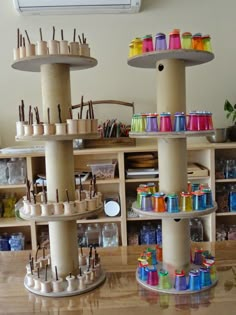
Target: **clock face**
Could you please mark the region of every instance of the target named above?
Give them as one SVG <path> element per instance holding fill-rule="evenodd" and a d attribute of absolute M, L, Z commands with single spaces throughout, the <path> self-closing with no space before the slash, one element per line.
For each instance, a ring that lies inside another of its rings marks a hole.
<path fill-rule="evenodd" d="M 105 210 L 106 215 L 112 217 L 118 215 L 120 211 L 120 205 L 115 201 L 107 201 L 109 202 L 105 203 L 104 208 L 104 212 Z"/>

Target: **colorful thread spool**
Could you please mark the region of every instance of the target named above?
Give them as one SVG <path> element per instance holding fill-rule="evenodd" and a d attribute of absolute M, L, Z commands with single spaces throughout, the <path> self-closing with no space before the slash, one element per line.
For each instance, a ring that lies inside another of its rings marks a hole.
<path fill-rule="evenodd" d="M 153 210 L 156 212 L 165 212 L 166 210 L 165 198 L 165 194 L 161 192 L 157 193 L 154 193 L 153 196 Z"/>
<path fill-rule="evenodd" d="M 182 35 L 182 49 L 192 49 L 192 34 L 189 32 L 184 32 Z"/>
<path fill-rule="evenodd" d="M 163 269 L 162 269 L 158 272 L 159 278 L 159 288 L 162 289 L 170 289 L 172 287 L 169 276 L 168 271 L 167 271 Z"/>
<path fill-rule="evenodd" d="M 155 50 L 165 50 L 167 49 L 166 36 L 164 33 L 157 33 L 155 37 Z"/>
<path fill-rule="evenodd" d="M 152 35 L 147 35 L 143 37 L 142 46 L 142 51 L 143 53 L 152 52 L 153 50 L 153 42 Z"/>
<path fill-rule="evenodd" d="M 200 280 L 200 272 L 197 270 L 191 270 L 189 273 L 189 282 L 188 286 L 189 290 L 193 291 L 197 291 L 201 289 Z"/>
<path fill-rule="evenodd" d="M 168 194 L 166 198 L 167 202 L 167 211 L 170 213 L 174 213 L 179 212 L 179 210 L 178 195 L 176 194 Z"/>
<path fill-rule="evenodd" d="M 155 268 L 147 268 L 148 272 L 147 279 L 147 284 L 151 285 L 152 286 L 157 286 L 159 281 L 158 276 L 157 269 Z"/>
<path fill-rule="evenodd" d="M 182 112 L 177 112 L 176 114 L 175 112 L 174 119 L 174 131 L 178 132 L 185 131 L 186 131 L 187 127 L 186 129 L 186 117 L 184 113 Z"/>
<path fill-rule="evenodd" d="M 171 114 L 168 112 L 164 112 L 160 114 L 160 131 L 163 132 L 171 132 L 172 130 Z"/>
<path fill-rule="evenodd" d="M 181 49 L 181 48 L 180 31 L 178 29 L 174 29 L 169 35 L 169 49 Z"/>
<path fill-rule="evenodd" d="M 146 132 L 157 132 L 158 130 L 158 122 L 157 120 L 158 114 L 154 114 L 155 113 L 151 114 L 148 114 L 146 118 Z"/>
<path fill-rule="evenodd" d="M 192 191 L 193 199 L 193 210 L 199 211 L 207 209 L 206 208 L 206 196 L 203 191 L 198 190 L 193 192 Z"/>
<path fill-rule="evenodd" d="M 177 291 L 179 291 L 186 290 L 187 288 L 187 283 L 186 276 L 184 272 L 185 271 L 176 271 L 175 274 L 175 284 L 174 286 Z"/>
<path fill-rule="evenodd" d="M 181 192 L 180 195 L 180 210 L 183 211 L 188 212 L 193 210 L 192 201 L 192 194 L 188 192 Z"/>
<path fill-rule="evenodd" d="M 200 267 L 200 282 L 201 288 L 206 287 L 212 284 L 211 278 L 210 275 L 210 269 L 206 267 Z"/>

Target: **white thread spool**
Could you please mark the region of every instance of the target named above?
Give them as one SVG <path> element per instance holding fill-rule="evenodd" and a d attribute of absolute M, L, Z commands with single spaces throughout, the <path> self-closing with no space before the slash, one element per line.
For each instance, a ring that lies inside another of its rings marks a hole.
<path fill-rule="evenodd" d="M 30 124 L 24 124 L 24 136 L 32 136 L 33 134 L 33 126 Z"/>
<path fill-rule="evenodd" d="M 71 275 L 66 277 L 66 281 L 68 282 L 67 289 L 67 291 L 72 292 L 70 291 L 75 291 L 77 288 L 78 287 L 77 280 L 75 277 L 76 276 Z"/>
<path fill-rule="evenodd" d="M 85 275 L 80 275 L 82 276 L 79 275 L 77 276 L 78 280 L 78 289 L 80 290 L 84 290 L 86 288 L 85 281 Z"/>
<path fill-rule="evenodd" d="M 40 41 L 36 43 L 36 55 L 47 55 L 48 53 L 47 42 L 45 41 Z"/>
<path fill-rule="evenodd" d="M 36 136 L 44 134 L 43 133 L 43 125 L 41 124 L 33 124 L 33 135 Z"/>
<path fill-rule="evenodd" d="M 58 202 L 53 204 L 54 208 L 54 215 L 60 215 L 64 214 L 64 206 L 62 202 Z"/>
<path fill-rule="evenodd" d="M 58 280 L 53 280 L 52 283 L 52 288 L 53 292 L 59 292 L 64 291 L 63 281 L 62 278 L 58 278 Z"/>
<path fill-rule="evenodd" d="M 35 56 L 36 52 L 36 49 L 35 44 L 31 44 L 27 43 L 26 46 L 26 57 L 28 57 Z"/>
<path fill-rule="evenodd" d="M 64 215 L 72 215 L 76 212 L 75 207 L 75 203 L 72 201 L 67 201 L 63 203 L 64 205 Z"/>
<path fill-rule="evenodd" d="M 67 124 L 65 123 L 57 123 L 55 124 L 56 130 L 56 135 L 66 135 L 67 133 Z"/>
<path fill-rule="evenodd" d="M 46 135 L 54 135 L 55 133 L 56 127 L 55 129 L 55 124 L 51 124 L 45 123 L 43 125 L 43 134 Z"/>
<path fill-rule="evenodd" d="M 48 216 L 53 215 L 54 208 L 52 203 L 41 203 L 41 215 L 44 216 Z"/>
<path fill-rule="evenodd" d="M 41 207 L 39 203 L 35 203 L 37 204 L 31 204 L 30 207 L 30 215 L 33 216 L 40 216 L 41 214 Z"/>
<path fill-rule="evenodd" d="M 61 40 L 59 43 L 59 48 L 60 54 L 64 54 L 68 55 L 69 53 L 68 41 L 64 40 Z"/>
<path fill-rule="evenodd" d="M 52 291 L 52 286 L 51 281 L 47 280 L 48 281 L 43 280 L 42 282 L 41 280 L 41 292 L 44 293 L 48 293 Z"/>
<path fill-rule="evenodd" d="M 55 55 L 59 54 L 59 41 L 55 40 L 48 40 L 48 51 L 50 55 Z"/>
<path fill-rule="evenodd" d="M 78 124 L 77 119 L 67 119 L 67 133 L 70 134 L 77 134 L 78 132 Z"/>

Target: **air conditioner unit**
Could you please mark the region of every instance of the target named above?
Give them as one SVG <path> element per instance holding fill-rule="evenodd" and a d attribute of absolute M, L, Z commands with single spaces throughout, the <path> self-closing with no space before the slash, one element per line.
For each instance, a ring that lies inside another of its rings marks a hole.
<path fill-rule="evenodd" d="M 105 13 L 109 13 L 113 14 L 120 13 L 135 13 L 140 11 L 141 3 L 142 0 L 13 0 L 14 6 L 17 11 L 22 14 L 35 15 L 44 15 L 67 14 L 87 14 L 94 13 L 92 14 Z"/>

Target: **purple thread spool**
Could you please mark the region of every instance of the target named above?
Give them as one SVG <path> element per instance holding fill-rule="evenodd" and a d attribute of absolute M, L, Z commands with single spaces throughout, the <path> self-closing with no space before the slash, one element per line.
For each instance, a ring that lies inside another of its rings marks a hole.
<path fill-rule="evenodd" d="M 155 50 L 165 50 L 167 49 L 166 36 L 164 33 L 157 33 L 155 37 Z"/>
<path fill-rule="evenodd" d="M 149 114 L 148 116 L 147 114 L 146 123 L 146 132 L 157 132 L 158 130 L 158 122 L 157 120 L 158 114 Z"/>
<path fill-rule="evenodd" d="M 205 287 L 211 285 L 212 283 L 210 275 L 210 269 L 205 267 L 200 267 L 200 281 L 201 287 Z"/>
<path fill-rule="evenodd" d="M 168 112 L 164 112 L 160 114 L 160 131 L 163 132 L 170 132 L 172 131 L 171 114 Z"/>
<path fill-rule="evenodd" d="M 187 283 L 186 276 L 184 272 L 185 271 L 178 272 L 177 270 L 175 273 L 175 284 L 174 286 L 177 291 L 179 291 L 186 290 L 187 288 Z"/>
<path fill-rule="evenodd" d="M 169 35 L 169 49 L 181 49 L 181 46 L 180 33 L 178 29 L 174 29 Z"/>
<path fill-rule="evenodd" d="M 174 131 L 178 132 L 185 131 L 186 131 L 186 118 L 184 113 L 182 112 L 178 112 L 173 116 L 175 116 L 174 125 Z"/>
<path fill-rule="evenodd" d="M 200 272 L 197 270 L 191 270 L 189 273 L 189 282 L 188 286 L 189 290 L 194 291 L 200 290 L 201 289 L 200 280 Z"/>
<path fill-rule="evenodd" d="M 152 268 L 146 268 L 148 269 L 147 284 L 151 285 L 152 286 L 157 286 L 159 281 L 157 280 L 159 280 L 158 277 L 157 269 L 156 268 L 150 269 Z"/>
<path fill-rule="evenodd" d="M 195 249 L 194 256 L 194 264 L 197 265 L 201 265 L 203 261 L 203 257 L 202 255 L 203 251 L 200 249 Z"/>
<path fill-rule="evenodd" d="M 143 192 L 141 194 L 141 210 L 146 211 L 152 211 L 152 195 L 151 193 Z"/>
<path fill-rule="evenodd" d="M 151 35 L 147 35 L 143 38 L 142 45 L 143 43 L 142 48 L 142 52 L 144 53 L 148 52 L 152 52 L 153 50 L 153 40 Z"/>

